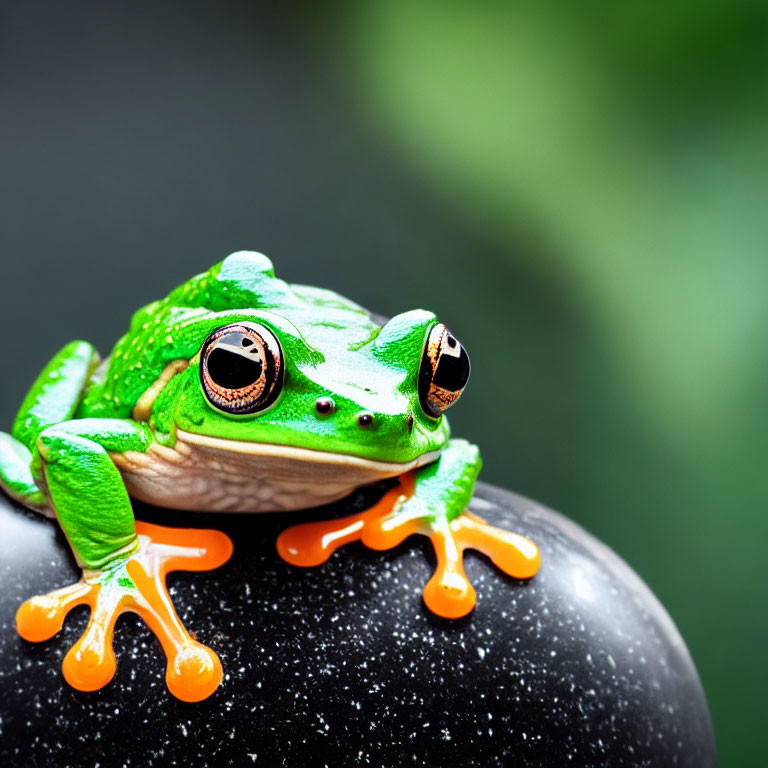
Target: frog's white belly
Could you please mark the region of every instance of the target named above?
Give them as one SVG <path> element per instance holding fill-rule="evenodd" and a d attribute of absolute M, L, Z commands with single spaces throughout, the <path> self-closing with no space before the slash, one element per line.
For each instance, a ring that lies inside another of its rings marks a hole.
<path fill-rule="evenodd" d="M 407 463 L 380 462 L 357 457 L 271 444 L 251 443 L 212 438 L 179 431 L 173 449 L 154 443 L 146 453 L 132 452 L 111 455 L 120 472 L 130 495 L 143 501 L 164 507 L 200 511 L 260 512 L 302 509 L 332 502 L 347 495 L 358 486 L 397 476 L 436 459 L 440 452 L 432 452 Z"/>

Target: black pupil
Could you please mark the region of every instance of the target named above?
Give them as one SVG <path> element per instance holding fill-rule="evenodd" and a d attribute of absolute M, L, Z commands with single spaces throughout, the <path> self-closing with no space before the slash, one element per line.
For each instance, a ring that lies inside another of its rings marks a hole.
<path fill-rule="evenodd" d="M 452 355 L 444 354 L 440 355 L 437 368 L 433 378 L 433 383 L 440 388 L 453 392 L 461 390 L 466 385 L 470 371 L 469 357 L 462 346 L 458 357 Z"/>
<path fill-rule="evenodd" d="M 208 373 L 212 380 L 219 386 L 226 389 L 239 389 L 249 386 L 260 378 L 263 367 L 260 358 L 251 358 L 217 346 L 208 356 L 207 361 Z"/>

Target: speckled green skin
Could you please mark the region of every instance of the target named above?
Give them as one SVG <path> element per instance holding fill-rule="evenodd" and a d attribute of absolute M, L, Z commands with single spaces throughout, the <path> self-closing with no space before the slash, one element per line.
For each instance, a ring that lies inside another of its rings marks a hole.
<path fill-rule="evenodd" d="M 417 310 L 398 315 L 381 328 L 360 306 L 328 290 L 288 284 L 274 276 L 271 262 L 259 253 L 239 252 L 175 289 L 168 297 L 140 309 L 106 361 L 99 366 L 96 351 L 86 342 L 69 343 L 44 369 L 22 405 L 9 436 L 0 432 L 0 482 L 10 494 L 33 508 L 52 507 L 82 567 L 101 569 L 112 560 L 127 556 L 136 540 L 133 516 L 127 491 L 109 454 L 147 450 L 153 441 L 173 446 L 177 429 L 218 438 L 286 445 L 391 462 L 408 462 L 426 453 L 441 451 L 439 459 L 416 472 L 415 493 L 402 512 L 410 515 L 451 519 L 461 513 L 470 499 L 480 464 L 477 448 L 459 440 L 450 440 L 447 419 L 427 416 L 418 402 L 417 375 L 426 337 L 437 320 L 432 313 Z M 266 410 L 247 417 L 234 417 L 214 409 L 203 395 L 199 381 L 199 351 L 205 339 L 215 329 L 237 321 L 255 321 L 269 328 L 281 343 L 284 362 L 284 384 L 277 401 Z M 138 400 L 173 361 L 189 361 L 188 367 L 174 375 L 159 392 L 146 423 L 132 418 Z M 332 396 L 336 407 L 332 414 L 319 416 L 314 405 L 320 396 Z M 373 415 L 371 427 L 361 429 L 356 418 L 363 410 Z M 407 429 L 407 416 L 413 416 L 413 429 Z"/>

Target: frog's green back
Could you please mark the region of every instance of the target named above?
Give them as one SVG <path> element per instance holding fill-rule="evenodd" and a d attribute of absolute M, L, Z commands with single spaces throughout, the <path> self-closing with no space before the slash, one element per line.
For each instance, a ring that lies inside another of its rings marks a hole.
<path fill-rule="evenodd" d="M 95 374 L 77 415 L 81 417 L 128 417 L 141 396 L 158 378 L 166 367 L 175 360 L 189 360 L 196 354 L 208 333 L 221 323 L 214 313 L 259 310 L 272 311 L 292 323 L 314 349 L 332 348 L 334 340 L 340 337 L 339 330 L 344 330 L 343 337 L 348 348 L 361 346 L 375 337 L 380 328 L 362 307 L 331 291 L 307 286 L 291 285 L 275 277 L 272 264 L 266 256 L 253 252 L 236 252 L 207 271 L 185 282 L 165 298 L 147 305 L 134 314 L 128 332 L 118 341 L 109 357 Z"/>

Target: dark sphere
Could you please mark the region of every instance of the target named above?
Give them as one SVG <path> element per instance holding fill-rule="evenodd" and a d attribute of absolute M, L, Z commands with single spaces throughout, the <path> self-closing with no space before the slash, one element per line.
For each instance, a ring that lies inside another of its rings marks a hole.
<path fill-rule="evenodd" d="M 219 653 L 226 673 L 222 687 L 205 702 L 186 705 L 166 690 L 164 657 L 155 636 L 132 614 L 118 620 L 115 643 L 118 667 L 114 681 L 97 693 L 81 693 L 67 686 L 59 670 L 63 656 L 86 626 L 87 609 L 75 609 L 56 638 L 38 645 L 23 641 L 14 630 L 14 611 L 24 599 L 80 578 L 57 524 L 19 508 L 0 493 L 0 757 L 3 765 L 34 766 L 310 765 L 431 766 L 642 766 L 707 768 L 718 765 L 713 733 L 703 691 L 686 647 L 668 615 L 641 580 L 613 552 L 566 518 L 522 497 L 480 483 L 471 509 L 492 524 L 532 537 L 542 550 L 541 573 L 525 583 L 504 576 L 486 558 L 467 551 L 466 572 L 477 590 L 478 604 L 471 616 L 450 622 L 428 613 L 420 596 L 435 564 L 429 541 L 415 536 L 396 549 L 379 554 L 354 543 L 339 550 L 325 565 L 305 570 L 283 563 L 275 549 L 276 536 L 291 523 L 358 512 L 382 491 L 368 488 L 332 506 L 302 514 L 228 516 L 175 513 L 136 504 L 137 517 L 161 524 L 220 528 L 236 543 L 233 559 L 215 572 L 170 574 L 169 583 L 176 609 L 189 630 Z"/>

